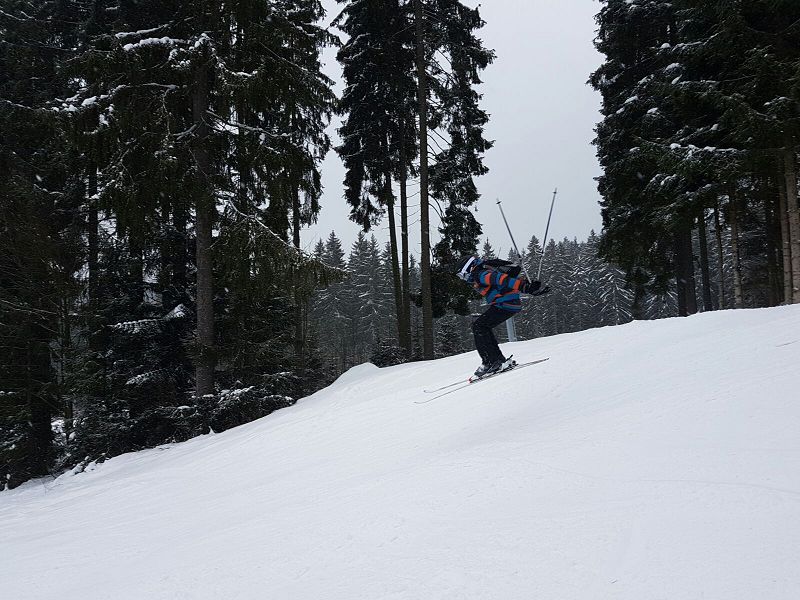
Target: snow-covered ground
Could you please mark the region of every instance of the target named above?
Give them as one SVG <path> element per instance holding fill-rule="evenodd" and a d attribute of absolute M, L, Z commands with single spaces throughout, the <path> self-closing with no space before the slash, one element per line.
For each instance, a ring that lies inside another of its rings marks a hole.
<path fill-rule="evenodd" d="M 800 306 L 765 310 L 711 313 L 684 319 L 637 323 L 506 346 L 520 361 L 549 356 L 549 362 L 506 374 L 422 405 L 423 389 L 458 379 L 476 367 L 476 354 L 380 370 L 368 364 L 349 371 L 334 385 L 258 422 L 172 446 L 118 457 L 85 474 L 35 482 L 0 495 L 0 597 L 10 600 L 435 599 L 797 600 L 800 587 Z"/>

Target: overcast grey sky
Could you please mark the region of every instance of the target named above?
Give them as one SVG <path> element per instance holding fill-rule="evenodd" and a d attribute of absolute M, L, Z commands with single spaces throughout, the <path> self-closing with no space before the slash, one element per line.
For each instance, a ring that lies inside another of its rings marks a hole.
<path fill-rule="evenodd" d="M 491 114 L 485 135 L 496 143 L 484 159 L 491 172 L 477 181 L 481 197 L 476 215 L 483 226 L 484 234 L 504 257 L 511 245 L 496 204 L 498 197 L 502 202 L 520 248 L 534 235 L 543 236 L 553 188 L 558 187 L 559 193 L 549 236 L 558 239 L 565 237 L 585 239 L 592 228 L 599 231 L 601 222 L 595 178 L 601 172 L 591 142 L 599 116 L 600 98 L 586 83 L 590 73 L 600 65 L 601 57 L 591 44 L 595 34 L 594 16 L 600 5 L 594 0 L 487 0 L 479 4 L 486 26 L 478 32 L 486 46 L 495 50 L 497 60 L 484 72 L 483 107 Z M 325 239 L 332 229 L 342 239 L 346 252 L 357 236 L 358 227 L 347 219 L 348 210 L 342 197 L 343 167 L 335 151 L 331 151 L 322 166 L 324 190 L 319 223 L 303 232 L 303 245 L 311 250 L 318 239 Z M 419 255 L 418 199 L 411 199 L 412 253 Z M 333 50 L 325 53 L 325 71 L 339 83 L 341 75 Z M 334 0 L 322 0 L 328 10 L 327 23 L 338 14 L 339 7 Z M 438 219 L 432 211 L 432 245 L 438 240 Z M 374 231 L 381 241 L 388 239 L 385 221 Z M 335 129 L 340 123 L 333 122 L 330 135 L 338 143 Z M 471 7 L 479 3 L 474 0 L 464 0 Z"/>

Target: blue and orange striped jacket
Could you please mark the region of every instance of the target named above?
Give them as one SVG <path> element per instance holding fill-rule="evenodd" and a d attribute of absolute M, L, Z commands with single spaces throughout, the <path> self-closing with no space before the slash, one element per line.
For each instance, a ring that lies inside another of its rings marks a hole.
<path fill-rule="evenodd" d="M 520 287 L 524 280 L 512 277 L 505 273 L 501 273 L 479 263 L 472 274 L 471 279 L 473 286 L 484 298 L 487 304 L 511 312 L 518 312 L 522 309 L 520 298 Z"/>

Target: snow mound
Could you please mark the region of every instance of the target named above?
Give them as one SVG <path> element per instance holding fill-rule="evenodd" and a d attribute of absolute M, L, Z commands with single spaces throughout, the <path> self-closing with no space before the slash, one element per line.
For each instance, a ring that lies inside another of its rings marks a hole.
<path fill-rule="evenodd" d="M 795 600 L 800 589 L 800 409 L 797 367 L 800 357 L 800 306 L 775 309 L 710 313 L 686 319 L 636 323 L 505 346 L 520 362 L 550 356 L 550 361 L 491 379 L 420 406 L 423 390 L 466 377 L 477 365 L 476 353 L 380 370 L 368 364 L 347 372 L 334 385 L 260 421 L 172 446 L 117 457 L 86 473 L 31 483 L 0 495 L 0 584 L 3 598 L 18 600 L 339 599 L 618 599 Z"/>

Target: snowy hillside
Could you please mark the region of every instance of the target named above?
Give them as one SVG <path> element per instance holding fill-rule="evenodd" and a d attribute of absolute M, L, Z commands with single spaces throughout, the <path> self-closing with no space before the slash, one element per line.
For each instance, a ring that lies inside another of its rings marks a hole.
<path fill-rule="evenodd" d="M 31 483 L 0 495 L 0 596 L 12 600 L 458 599 L 793 600 L 800 596 L 800 308 L 711 313 L 685 319 L 638 323 L 506 346 L 520 361 L 550 356 L 550 361 L 497 377 L 423 405 L 424 389 L 466 376 L 476 365 L 476 354 L 380 370 L 368 364 L 350 371 L 332 386 L 258 422 L 184 443 L 115 458 L 87 474 Z"/>

